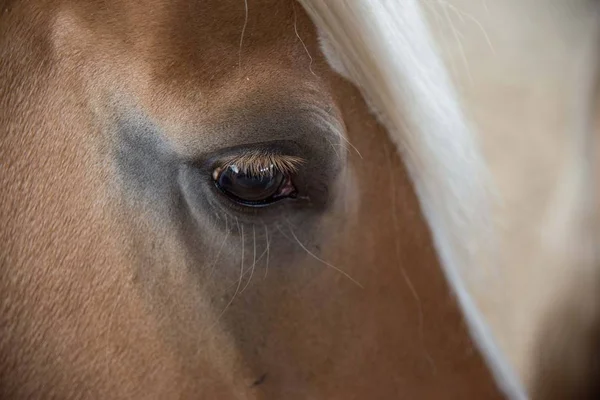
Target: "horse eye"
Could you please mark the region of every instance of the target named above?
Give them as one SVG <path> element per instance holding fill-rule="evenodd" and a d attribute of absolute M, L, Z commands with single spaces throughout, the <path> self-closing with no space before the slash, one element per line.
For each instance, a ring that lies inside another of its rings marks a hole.
<path fill-rule="evenodd" d="M 216 168 L 213 173 L 213 178 L 218 189 L 234 201 L 245 206 L 256 207 L 264 206 L 287 197 L 295 197 L 296 191 L 291 181 L 290 177 L 280 171 L 273 166 L 269 168 L 256 172 L 244 171 L 234 164 L 221 168 Z"/>

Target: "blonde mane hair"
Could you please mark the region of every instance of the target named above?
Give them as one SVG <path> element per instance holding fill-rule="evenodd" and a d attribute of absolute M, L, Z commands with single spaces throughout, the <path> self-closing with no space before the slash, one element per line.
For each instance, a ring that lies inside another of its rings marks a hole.
<path fill-rule="evenodd" d="M 300 0 L 319 30 L 323 50 L 331 66 L 358 86 L 372 110 L 387 129 L 391 138 L 402 155 L 414 184 L 424 215 L 432 232 L 434 242 L 443 270 L 459 302 L 473 338 L 486 359 L 498 383 L 507 396 L 514 399 L 526 399 L 526 394 L 513 369 L 499 349 L 489 328 L 466 287 L 465 273 L 484 267 L 483 256 L 493 254 L 494 235 L 491 217 L 493 202 L 493 191 L 484 160 L 463 114 L 447 72 L 437 53 L 417 0 L 388 1 L 358 0 Z M 485 266 L 490 266 L 490 260 L 485 258 Z"/>

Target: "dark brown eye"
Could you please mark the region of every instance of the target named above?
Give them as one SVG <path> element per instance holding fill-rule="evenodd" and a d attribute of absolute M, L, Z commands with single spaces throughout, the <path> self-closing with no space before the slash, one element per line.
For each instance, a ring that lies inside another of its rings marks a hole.
<path fill-rule="evenodd" d="M 231 199 L 243 205 L 256 207 L 268 205 L 278 200 L 288 197 L 294 197 L 296 192 L 290 178 L 273 166 L 256 171 L 244 171 L 235 164 L 232 164 L 225 167 L 215 169 L 213 173 L 213 178 L 217 187 Z"/>

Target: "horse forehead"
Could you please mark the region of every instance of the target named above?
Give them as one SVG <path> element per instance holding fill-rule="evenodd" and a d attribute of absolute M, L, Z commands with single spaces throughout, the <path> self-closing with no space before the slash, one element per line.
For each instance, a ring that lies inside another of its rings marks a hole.
<path fill-rule="evenodd" d="M 148 114 L 180 126 L 193 123 L 214 124 L 230 116 L 232 111 L 264 109 L 275 106 L 285 99 L 307 104 L 329 102 L 323 83 L 314 73 L 312 64 L 320 62 L 317 35 L 311 22 L 301 7 L 294 2 L 275 0 L 213 0 L 194 2 L 176 0 L 172 2 L 153 0 L 126 2 L 115 0 L 100 8 L 95 1 L 64 3 L 54 18 L 52 39 L 58 56 L 78 69 L 87 69 L 84 79 L 90 80 L 88 91 L 96 88 L 111 92 L 111 96 L 126 98 L 129 106 L 142 108 Z"/>
<path fill-rule="evenodd" d="M 301 7 L 294 2 L 277 0 L 238 0 L 176 1 L 149 0 L 130 2 L 116 0 L 105 2 L 100 6 L 97 1 L 65 1 L 51 11 L 55 15 L 53 27 L 54 40 L 63 43 L 82 43 L 97 46 L 94 50 L 104 56 L 125 55 L 130 59 L 143 59 L 155 68 L 163 67 L 165 75 L 175 76 L 186 65 L 194 65 L 196 75 L 209 74 L 212 81 L 220 73 L 225 73 L 244 64 L 248 67 L 253 65 L 252 60 L 268 58 L 271 65 L 283 65 L 293 63 L 294 58 L 307 56 L 307 45 L 316 41 L 313 26 Z"/>

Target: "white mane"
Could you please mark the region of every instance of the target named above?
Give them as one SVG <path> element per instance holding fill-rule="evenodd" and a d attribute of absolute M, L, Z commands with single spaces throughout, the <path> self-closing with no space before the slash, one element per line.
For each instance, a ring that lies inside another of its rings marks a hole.
<path fill-rule="evenodd" d="M 333 67 L 357 85 L 401 152 L 415 186 L 426 219 L 432 232 L 434 241 L 444 272 L 457 297 L 472 335 L 502 389 L 511 399 L 525 399 L 526 395 L 514 371 L 498 348 L 493 336 L 466 287 L 464 279 L 465 271 L 483 267 L 482 254 L 490 254 L 494 234 L 491 222 L 492 190 L 485 163 L 462 112 L 446 70 L 439 58 L 421 12 L 418 0 L 300 0 L 321 33 L 324 52 Z"/>

